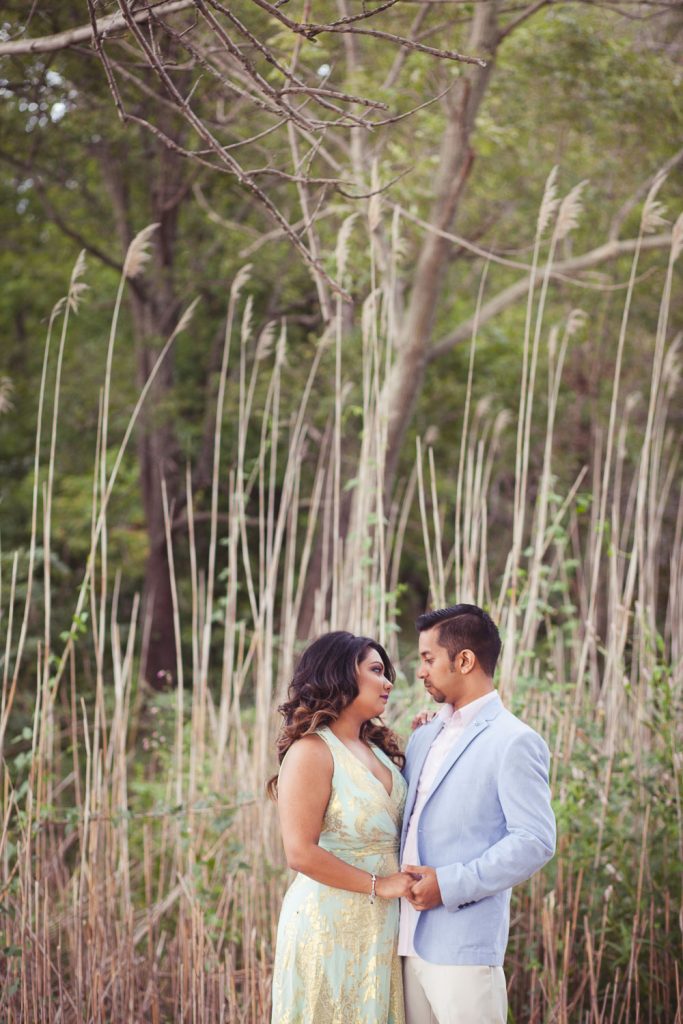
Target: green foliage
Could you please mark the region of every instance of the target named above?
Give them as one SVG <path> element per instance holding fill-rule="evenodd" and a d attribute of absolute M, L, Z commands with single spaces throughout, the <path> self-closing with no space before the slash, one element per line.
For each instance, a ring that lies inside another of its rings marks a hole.
<path fill-rule="evenodd" d="M 34 438 L 47 315 L 65 291 L 78 251 L 86 247 L 89 290 L 67 332 L 61 383 L 49 554 L 38 544 L 23 665 L 4 747 L 2 893 L 15 902 L 38 886 L 62 928 L 93 914 L 120 936 L 158 910 L 146 940 L 149 964 L 198 947 L 197 927 L 213 951 L 200 970 L 244 970 L 244 995 L 256 976 L 267 979 L 270 932 L 285 879 L 272 813 L 259 802 L 280 694 L 308 627 L 291 625 L 288 584 L 311 598 L 318 580 L 299 579 L 296 566 L 314 511 L 306 496 L 296 503 L 283 547 L 294 568 L 265 591 L 272 553 L 264 548 L 266 478 L 276 514 L 284 504 L 289 439 L 323 326 L 312 276 L 247 196 L 227 178 L 180 159 L 141 126 L 119 122 L 99 63 L 68 53 L 13 61 L 0 84 L 0 275 L 1 377 L 11 378 L 13 408 L 0 414 L 1 611 L 0 656 L 3 713 L 28 583 Z M 624 518 L 631 523 L 661 291 L 663 257 L 645 254 L 629 326 L 617 411 L 626 477 L 613 517 L 599 523 L 601 466 L 628 256 L 574 283 L 554 282 L 549 292 L 539 352 L 530 442 L 526 524 L 514 576 L 504 576 L 511 545 L 517 435 L 499 416 L 517 414 L 523 377 L 524 301 L 506 309 L 477 333 L 472 390 L 468 391 L 469 347 L 462 344 L 429 366 L 399 465 L 396 508 L 369 503 L 356 552 L 364 619 L 382 627 L 402 666 L 395 695 L 396 727 L 405 738 L 425 694 L 412 685 L 413 619 L 429 601 L 425 549 L 434 518 L 442 525 L 444 559 L 452 542 L 465 407 L 470 403 L 466 489 L 491 453 L 491 477 L 470 512 L 488 539 L 480 582 L 448 572 L 447 586 L 479 586 L 489 607 L 503 578 L 502 607 L 515 606 L 515 676 L 510 706 L 546 734 L 551 748 L 560 845 L 555 863 L 516 895 L 511 955 L 515 1020 L 529 1020 L 530 991 L 560 1007 L 562 982 L 582 999 L 591 963 L 601 1000 L 629 970 L 652 1022 L 673 1020 L 673 995 L 661 992 L 681 954 L 672 908 L 680 906 L 679 693 L 671 639 L 678 605 L 667 596 L 669 555 L 676 538 L 676 491 L 664 503 L 662 522 L 621 551 Z M 557 253 L 563 259 L 602 243 L 624 203 L 622 238 L 636 233 L 641 204 L 628 200 L 679 145 L 681 114 L 676 87 L 681 71 L 653 28 L 644 47 L 640 29 L 603 8 L 550 5 L 505 40 L 473 137 L 474 161 L 453 230 L 491 252 L 483 301 L 515 282 L 530 262 L 539 200 L 550 168 L 559 162 L 561 192 L 587 177 L 586 216 Z M 188 544 L 181 486 L 176 496 L 174 550 L 186 691 L 152 694 L 136 682 L 138 646 L 123 664 L 131 610 L 144 585 L 152 528 L 135 444 L 166 427 L 173 436 L 172 471 L 204 469 L 194 490 L 195 536 Z M 169 353 L 167 377 L 152 395 L 122 465 L 107 512 L 107 599 L 98 615 L 103 555 L 97 552 L 83 607 L 74 610 L 92 540 L 93 481 L 111 311 L 126 243 L 161 211 L 167 215 L 157 261 L 126 291 L 115 345 L 105 463 L 109 475 L 141 385 L 181 309 L 200 296 L 194 320 Z M 360 308 L 382 275 L 370 259 L 367 227 L 359 216 L 350 234 L 347 280 L 355 305 L 343 309 L 340 515 L 376 476 L 376 451 L 362 464 L 357 455 L 376 427 L 364 415 L 368 338 Z M 387 259 L 393 202 L 419 219 L 430 216 L 448 101 L 373 133 L 380 184 L 402 175 L 382 198 L 375 260 Z M 330 86 L 386 100 L 400 114 L 457 81 L 462 68 L 437 69 L 426 54 L 407 52 L 400 88 L 385 85 L 397 55 L 364 38 L 348 72 L 342 36 L 298 47 L 302 67 L 331 66 Z M 251 259 L 252 328 L 240 346 L 239 322 L 232 339 L 219 466 L 219 538 L 207 668 L 203 666 L 214 408 L 230 285 L 246 260 Z M 414 464 L 415 438 L 429 433 L 434 441 L 438 509 L 427 508 L 428 531 L 410 506 L 396 584 L 376 581 L 377 537 L 395 530 Z M 308 153 L 311 172 L 354 177 L 334 198 L 323 187 L 315 196 L 322 265 L 333 273 L 339 228 L 372 185 L 370 166 L 351 176 L 349 151 L 329 138 L 330 154 Z M 334 344 L 321 355 L 297 473 L 301 496 L 310 495 L 337 406 Z M 456 244 L 443 268 L 443 296 L 432 312 L 436 341 L 473 315 L 483 264 Z M 590 316 L 568 342 L 545 505 L 544 555 L 535 558 L 549 406 L 547 382 L 558 354 L 549 350 L 547 324 L 562 325 L 577 304 Z M 646 561 L 657 583 L 647 608 L 638 595 L 616 609 L 636 623 L 622 649 L 611 650 L 603 605 L 631 559 Z M 38 540 L 42 536 L 61 319 L 57 318 L 48 361 L 38 484 Z M 401 279 L 391 300 L 399 320 L 425 229 L 404 216 L 393 255 Z M 170 135 L 191 149 L 198 141 L 174 114 L 153 109 L 146 91 L 130 88 L 125 99 L 140 116 L 159 116 Z M 257 358 L 258 338 L 266 323 L 287 323 L 286 351 Z M 259 26 L 284 63 L 293 59 L 293 39 L 263 12 Z M 192 99 L 208 118 L 224 116 L 214 83 L 199 79 Z M 653 462 L 667 469 L 682 408 L 673 406 Z M 229 564 L 237 474 L 245 493 L 236 569 Z M 293 222 L 301 215 L 296 185 L 278 180 L 272 193 Z M 71 1 L 50 10 L 51 31 L 83 17 Z M 245 160 L 279 163 L 284 154 L 269 137 Z M 452 43 L 465 51 L 470 4 L 459 5 Z M 85 944 L 79 949 L 118 965 L 120 946 Z M 262 619 L 255 623 L 243 562 L 249 555 Z M 234 105 L 236 140 L 262 128 Z M 7 592 L 17 550 L 13 637 L 8 637 Z M 401 5 L 392 11 L 396 29 L 408 34 L 415 12 Z M 242 375 L 254 385 L 252 419 L 244 424 Z M 592 620 L 586 624 L 594 559 L 601 572 Z M 112 658 L 99 665 L 97 635 L 102 621 Z M 23 944 L 5 943 L 5 959 L 20 970 Z M 8 937 L 29 918 L 13 911 L 3 923 Z M 560 516 L 567 495 L 586 464 L 592 470 Z M 380 384 L 384 378 L 385 321 L 379 316 Z M 665 200 L 675 208 L 682 186 L 672 174 Z M 14 31 L 24 12 L 14 3 L 6 16 Z M 47 568 L 51 581 L 51 618 L 45 622 Z M 580 655 L 588 634 L 590 665 Z"/>

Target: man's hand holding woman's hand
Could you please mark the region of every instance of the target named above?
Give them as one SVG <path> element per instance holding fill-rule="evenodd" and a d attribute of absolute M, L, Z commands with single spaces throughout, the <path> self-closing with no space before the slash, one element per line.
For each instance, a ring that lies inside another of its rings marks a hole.
<path fill-rule="evenodd" d="M 414 908 L 419 911 L 434 909 L 443 903 L 435 868 L 423 865 L 419 866 L 404 865 L 402 871 L 410 878 L 412 883 L 407 898 Z"/>
<path fill-rule="evenodd" d="M 435 868 L 423 865 L 419 866 L 405 865 L 401 871 L 388 876 L 377 878 L 375 891 L 377 896 L 384 899 L 405 898 L 419 911 L 432 909 L 443 904 Z"/>
<path fill-rule="evenodd" d="M 397 872 L 391 875 L 377 878 L 375 891 L 377 896 L 384 899 L 403 898 L 411 899 L 411 887 L 414 882 L 413 877 L 403 872 Z"/>

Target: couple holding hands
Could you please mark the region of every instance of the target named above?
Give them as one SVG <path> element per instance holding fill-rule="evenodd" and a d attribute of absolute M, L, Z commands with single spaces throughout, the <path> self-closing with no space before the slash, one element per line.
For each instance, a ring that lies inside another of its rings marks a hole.
<path fill-rule="evenodd" d="M 277 799 L 287 863 L 298 873 L 284 899 L 278 930 L 274 970 L 272 1024 L 505 1024 L 507 1013 L 506 985 L 502 965 L 508 937 L 511 887 L 527 879 L 554 855 L 555 828 L 548 783 L 549 752 L 540 736 L 503 707 L 492 681 L 501 645 L 497 628 L 488 615 L 475 605 L 460 604 L 425 614 L 418 619 L 420 679 L 440 710 L 429 723 L 415 729 L 404 755 L 395 736 L 381 721 L 396 674 L 383 647 L 372 639 L 338 631 L 321 636 L 303 652 L 281 711 L 285 719 L 278 744 L 280 772 L 268 785 Z"/>

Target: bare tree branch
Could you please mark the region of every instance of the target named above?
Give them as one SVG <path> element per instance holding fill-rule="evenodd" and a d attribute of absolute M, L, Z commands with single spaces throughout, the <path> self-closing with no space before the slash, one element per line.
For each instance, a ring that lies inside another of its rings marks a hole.
<path fill-rule="evenodd" d="M 570 275 L 580 272 L 633 253 L 638 243 L 634 238 L 620 242 L 615 240 L 610 241 L 583 255 L 555 263 L 550 271 L 554 275 L 562 275 L 565 281 L 571 281 Z M 480 308 L 477 325 L 481 326 L 525 296 L 528 292 L 530 281 L 529 274 L 501 292 Z M 472 317 L 458 325 L 456 329 L 432 345 L 426 352 L 426 362 L 431 363 L 447 353 L 460 343 L 470 340 L 475 319 Z M 664 234 L 641 239 L 641 251 L 649 251 L 667 248 L 671 245 L 671 234 Z M 536 272 L 535 281 L 540 281 L 546 269 L 541 266 Z"/>
<path fill-rule="evenodd" d="M 0 42 L 0 56 L 15 56 L 40 53 L 54 52 L 99 39 L 127 30 L 126 20 L 120 12 L 96 20 L 94 25 L 90 24 L 48 36 Z M 194 6 L 194 0 L 169 0 L 171 1 L 151 5 L 133 12 L 132 16 L 136 23 L 143 23 L 153 16 L 172 14 Z"/>
<path fill-rule="evenodd" d="M 134 20 L 127 5 L 127 0 L 119 0 L 123 14 L 132 32 L 145 54 L 148 61 L 169 94 L 175 100 L 187 121 L 200 137 L 204 139 L 224 166 L 239 179 L 241 184 L 254 194 L 284 231 L 311 269 L 314 274 L 320 274 L 331 288 L 348 300 L 348 296 L 338 283 L 332 280 L 324 269 L 293 230 L 287 220 L 265 192 L 257 185 L 231 154 L 226 152 L 217 139 L 179 91 L 169 73 L 167 68 L 160 60 Z"/>
<path fill-rule="evenodd" d="M 303 93 L 315 98 L 320 97 L 330 97 L 342 100 L 345 102 L 366 106 L 370 108 L 385 110 L 389 109 L 387 104 L 383 102 L 369 99 L 369 98 L 356 96 L 333 90 L 308 86 L 291 86 L 277 91 L 279 95 L 299 94 Z"/>
<path fill-rule="evenodd" d="M 388 410 L 385 474 L 385 486 L 391 490 L 402 443 L 424 376 L 426 355 L 433 329 L 435 312 L 446 268 L 450 242 L 431 231 L 423 240 L 411 277 L 411 292 L 403 315 L 396 360 L 383 387 L 382 405 Z M 448 116 L 441 144 L 438 173 L 434 185 L 434 199 L 428 221 L 440 231 L 449 232 L 474 159 L 471 137 L 494 68 L 499 28 L 497 3 L 475 4 L 473 23 L 468 44 L 476 52 L 484 52 L 489 59 L 484 68 L 470 67 L 458 78 L 446 104 Z"/>
<path fill-rule="evenodd" d="M 650 175 L 621 206 L 612 220 L 608 235 L 609 239 L 617 239 L 625 221 L 629 215 L 646 196 L 655 179 L 660 175 L 665 175 L 683 162 L 683 148 L 681 148 L 665 163 Z"/>
<path fill-rule="evenodd" d="M 527 272 L 531 269 L 528 263 L 500 255 L 492 250 L 483 248 L 474 241 L 436 227 L 397 204 L 395 206 L 405 218 L 422 227 L 427 231 L 439 237 L 449 240 L 458 246 L 458 253 L 467 252 L 472 256 L 484 258 L 489 262 L 515 269 L 519 269 Z M 621 290 L 626 287 L 626 283 L 611 285 L 598 284 L 581 280 L 552 268 L 548 271 L 549 277 L 586 289 L 600 291 Z"/>
<path fill-rule="evenodd" d="M 293 120 L 302 127 L 312 130 L 313 125 L 301 116 L 299 112 L 281 100 L 277 92 L 257 70 L 252 61 L 248 59 L 242 51 L 230 38 L 224 28 L 212 12 L 208 10 L 202 0 L 195 0 L 196 6 L 212 30 L 225 46 L 228 51 L 242 66 L 261 92 L 271 100 L 275 106 L 281 108 L 288 118 Z M 225 7 L 210 0 L 213 6 L 218 8 L 234 23 L 238 21 Z M 255 37 L 250 33 L 244 33 L 252 42 Z M 270 63 L 275 63 L 274 58 L 271 57 Z"/>
<path fill-rule="evenodd" d="M 230 174 L 258 200 L 311 269 L 319 296 L 330 290 L 344 294 L 323 267 L 313 237 L 310 210 L 301 210 L 307 227 L 304 235 L 294 229 L 267 187 L 256 185 L 257 177 L 266 176 L 297 185 L 300 190 L 318 185 L 340 187 L 342 180 L 317 176 L 311 162 L 317 153 L 327 159 L 321 144 L 331 129 L 362 129 L 372 131 L 405 118 L 445 95 L 441 92 L 407 112 L 392 114 L 384 101 L 331 88 L 308 68 L 298 68 L 299 47 L 304 41 L 339 34 L 350 40 L 365 35 L 382 39 L 402 53 L 417 51 L 438 59 L 484 66 L 482 59 L 435 47 L 380 28 L 381 19 L 396 7 L 399 0 L 389 0 L 351 12 L 342 5 L 339 18 L 319 23 L 312 20 L 313 3 L 304 4 L 300 22 L 281 12 L 279 4 L 256 0 L 236 13 L 233 5 L 217 0 L 167 0 L 137 7 L 134 0 L 119 0 L 119 13 L 97 19 L 94 0 L 86 0 L 91 24 L 49 36 L 0 43 L 0 54 L 31 55 L 90 43 L 101 64 L 120 120 L 143 126 L 170 150 L 202 166 Z M 205 115 L 200 103 L 207 99 L 206 86 L 198 93 L 203 71 L 255 109 L 262 120 L 248 140 L 219 138 L 227 123 Z M 290 151 L 297 146 L 292 128 L 310 143 L 310 151 L 293 174 L 288 166 L 247 167 L 230 152 L 239 146 L 246 147 L 284 127 L 288 130 Z M 189 145 L 141 110 L 130 89 L 123 90 L 123 84 L 155 96 L 165 110 L 175 110 L 201 141 L 202 148 Z M 282 58 L 246 20 L 252 4 L 285 26 L 297 41 L 294 53 Z M 188 88 L 180 87 L 176 74 L 200 70 Z M 114 44 L 127 52 L 134 60 L 118 61 L 111 56 Z M 153 77 L 138 74 L 139 56 Z M 190 11 L 195 20 L 168 17 Z M 162 36 L 173 42 L 172 56 L 162 42 Z M 337 130 L 335 140 L 343 147 L 345 135 Z M 266 67 L 274 69 L 281 81 L 274 81 Z M 149 85 L 152 80 L 159 85 L 157 94 Z M 420 13 L 413 26 L 424 21 Z M 372 20 L 373 29 L 362 27 Z"/>
<path fill-rule="evenodd" d="M 537 11 L 554 2 L 554 0 L 537 0 L 522 11 L 518 16 L 506 24 L 501 30 L 499 34 L 499 43 L 503 42 L 512 32 L 529 18 L 533 16 Z"/>
<path fill-rule="evenodd" d="M 297 174 L 296 178 L 299 201 L 305 224 L 305 229 L 310 251 L 317 262 L 320 258 L 320 248 L 318 236 L 315 226 L 314 219 L 311 214 L 311 202 L 308 184 L 304 177 Z M 315 283 L 323 318 L 326 322 L 331 319 L 333 312 L 328 289 L 324 281 L 320 276 L 316 276 Z M 298 170 L 302 163 L 299 152 L 297 138 L 294 126 L 291 122 L 288 126 L 289 140 L 294 167 Z"/>
<path fill-rule="evenodd" d="M 388 90 L 394 87 L 398 80 L 400 73 L 407 58 L 409 52 L 406 47 L 402 47 L 397 54 L 390 70 L 382 86 L 383 90 Z M 419 9 L 413 21 L 410 31 L 410 38 L 415 39 L 424 22 L 431 10 L 431 4 L 427 3 Z"/>
<path fill-rule="evenodd" d="M 101 35 L 98 31 L 98 23 L 95 15 L 94 4 L 93 0 L 87 0 L 92 30 L 92 38 L 93 46 L 103 66 L 107 80 L 109 88 L 113 98 L 115 106 L 121 120 L 125 122 L 125 115 L 123 104 L 115 78 L 110 64 L 105 54 L 101 39 Z"/>
<path fill-rule="evenodd" d="M 475 65 L 481 68 L 486 68 L 486 61 L 478 57 L 467 56 L 454 51 L 427 46 L 412 39 L 392 33 L 372 29 L 349 27 L 328 28 L 331 33 L 348 33 L 379 38 L 414 51 L 425 53 L 440 59 Z"/>

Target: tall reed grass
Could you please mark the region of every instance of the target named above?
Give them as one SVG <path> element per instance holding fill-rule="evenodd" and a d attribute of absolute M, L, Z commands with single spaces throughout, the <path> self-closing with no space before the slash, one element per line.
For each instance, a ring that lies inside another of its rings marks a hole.
<path fill-rule="evenodd" d="M 414 685 L 410 638 L 398 637 L 397 606 L 405 532 L 416 523 L 424 538 L 424 570 L 434 605 L 464 599 L 489 606 L 505 634 L 499 684 L 505 701 L 547 737 L 553 753 L 552 780 L 560 830 L 556 861 L 515 894 L 507 968 L 512 1020 L 532 1024 L 681 1022 L 681 757 L 676 719 L 681 707 L 683 636 L 683 510 L 671 536 L 664 519 L 678 492 L 680 443 L 668 426 L 679 380 L 680 339 L 669 339 L 673 270 L 683 231 L 679 218 L 665 278 L 652 365 L 643 369 L 644 431 L 631 428 L 636 396 L 624 394 L 621 374 L 640 255 L 635 252 L 618 339 L 608 422 L 599 426 L 600 444 L 569 488 L 558 494 L 554 469 L 563 368 L 582 314 L 574 310 L 563 325 L 546 326 L 550 273 L 529 293 L 518 416 L 473 398 L 478 338 L 473 332 L 463 430 L 454 459 L 455 501 L 442 501 L 435 465 L 446 453 L 419 438 L 413 471 L 391 496 L 383 488 L 387 420 L 382 391 L 395 355 L 400 221 L 395 216 L 388 259 L 377 259 L 378 232 L 370 231 L 371 289 L 361 312 L 361 370 L 349 364 L 341 306 L 317 347 L 302 395 L 290 396 L 282 384 L 288 345 L 284 328 L 270 328 L 254 340 L 247 269 L 232 283 L 217 396 L 208 540 L 200 545 L 188 472 L 186 536 L 174 531 L 166 502 L 168 556 L 189 565 L 189 580 L 173 574 L 177 685 L 172 692 L 154 693 L 138 679 L 139 652 L 148 628 L 136 599 L 127 621 L 120 617 L 121 581 L 108 559 L 109 504 L 122 460 L 153 378 L 145 386 L 112 463 L 109 423 L 111 369 L 124 281 L 115 302 L 94 458 L 90 548 L 68 633 L 54 637 L 50 574 L 53 495 L 57 473 L 62 355 L 82 288 L 83 262 L 78 260 L 67 295 L 50 318 L 39 400 L 26 598 L 20 601 L 18 556 L 1 591 L 4 644 L 0 714 L 0 1020 L 17 1022 L 266 1022 L 276 919 L 287 880 L 273 806 L 264 800 L 264 782 L 272 768 L 277 704 L 283 697 L 300 642 L 301 609 L 315 582 L 311 635 L 336 626 L 369 633 L 387 644 L 402 670 L 393 723 L 403 735 L 421 698 Z M 490 506 L 502 440 L 516 436 L 514 499 L 508 525 L 508 556 L 502 575 L 489 558 Z M 533 262 L 548 261 L 577 215 L 578 192 L 559 205 L 550 179 L 539 219 Z M 321 384 L 321 367 L 331 368 L 334 392 L 323 431 L 313 430 L 312 397 Z M 16 741 L 12 726 L 17 696 L 35 678 L 33 725 Z M 239 413 L 233 451 L 224 452 L 224 412 L 231 365 Z M 35 573 L 41 564 L 43 620 L 35 664 L 26 664 L 27 636 L 35 627 Z M 540 472 L 532 467 L 532 435 L 541 396 L 546 425 Z M 345 417 L 352 400 L 361 423 L 352 474 Z M 86 646 L 95 664 L 93 692 L 83 687 L 80 664 Z M 126 263 L 140 271 L 149 234 L 141 233 Z M 345 277 L 350 221 L 337 246 L 338 278 Z M 644 207 L 641 238 L 658 207 L 654 189 Z M 350 491 L 349 529 L 340 529 Z"/>

